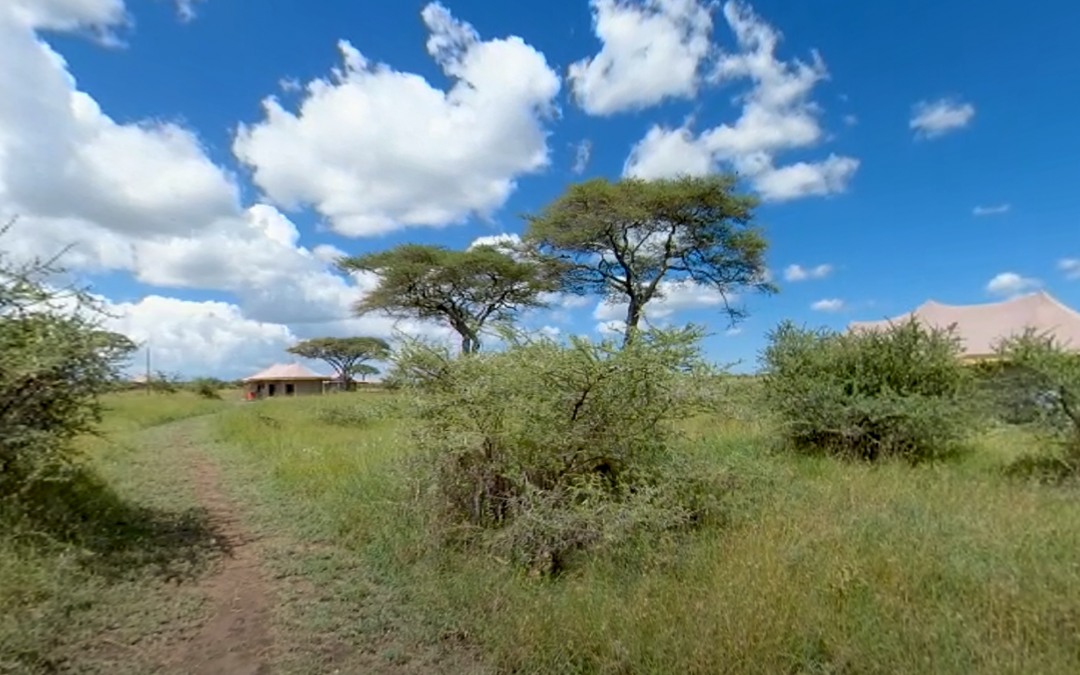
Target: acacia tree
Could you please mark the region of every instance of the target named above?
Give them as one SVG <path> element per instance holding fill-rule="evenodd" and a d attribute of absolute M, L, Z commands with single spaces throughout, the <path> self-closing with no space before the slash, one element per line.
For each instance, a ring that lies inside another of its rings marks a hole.
<path fill-rule="evenodd" d="M 349 337 L 345 338 L 323 337 L 303 341 L 287 349 L 289 353 L 305 358 L 324 361 L 337 371 L 347 389 L 354 389 L 354 375 L 368 373 L 364 369 L 367 361 L 384 359 L 389 356 L 390 348 L 386 341 L 375 337 Z"/>
<path fill-rule="evenodd" d="M 733 291 L 751 288 L 770 294 L 778 289 L 767 281 L 764 255 L 768 245 L 761 231 L 752 224 L 756 198 L 736 193 L 736 177 L 725 175 L 647 181 L 629 177 L 613 183 L 601 177 L 571 186 L 568 191 L 529 220 L 524 242 L 532 254 L 555 265 L 560 272 L 562 291 L 580 295 L 601 294 L 611 301 L 627 303 L 624 343 L 631 341 L 648 303 L 664 297 L 664 282 L 695 283 L 720 293 L 724 311 L 733 323 L 745 316 L 745 311 L 728 302 Z"/>
<path fill-rule="evenodd" d="M 367 364 L 360 364 L 355 369 L 355 375 L 359 376 L 362 381 L 366 381 L 367 377 L 377 375 L 381 372 L 376 368 Z"/>
<path fill-rule="evenodd" d="M 473 353 L 479 351 L 481 330 L 491 321 L 511 321 L 521 308 L 542 307 L 541 292 L 555 289 L 555 282 L 540 263 L 515 258 L 512 254 L 489 245 L 472 247 L 466 250 L 452 250 L 441 246 L 404 244 L 387 251 L 340 259 L 337 266 L 344 272 L 369 272 L 378 275 L 378 286 L 355 305 L 357 315 L 381 312 L 394 318 L 444 321 L 460 336 L 462 353 Z"/>

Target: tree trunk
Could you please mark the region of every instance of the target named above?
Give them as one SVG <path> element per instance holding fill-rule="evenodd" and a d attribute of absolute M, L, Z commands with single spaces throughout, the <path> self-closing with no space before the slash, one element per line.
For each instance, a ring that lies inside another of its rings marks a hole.
<path fill-rule="evenodd" d="M 623 342 L 624 349 L 632 341 L 634 336 L 638 331 L 638 326 L 642 317 L 644 306 L 635 298 L 631 297 L 628 306 L 625 332 Z"/>
<path fill-rule="evenodd" d="M 480 342 L 477 336 L 470 332 L 462 332 L 461 349 L 463 354 L 470 354 L 479 352 L 480 348 Z"/>

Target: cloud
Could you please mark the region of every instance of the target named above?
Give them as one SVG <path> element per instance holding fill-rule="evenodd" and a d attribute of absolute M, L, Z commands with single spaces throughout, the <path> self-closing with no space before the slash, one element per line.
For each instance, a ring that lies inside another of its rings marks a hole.
<path fill-rule="evenodd" d="M 306 83 L 306 93 L 295 111 L 289 111 L 273 95 L 263 102 L 265 117 L 261 122 L 240 127 L 233 145 L 235 155 L 252 169 L 254 183 L 275 203 L 287 209 L 309 204 L 326 217 L 337 232 L 349 236 L 373 236 L 411 226 L 444 226 L 461 222 L 475 214 L 485 218 L 504 204 L 516 187 L 516 178 L 542 170 L 550 163 L 545 120 L 552 113 L 561 82 L 542 54 L 517 37 L 482 41 L 471 25 L 455 19 L 441 4 L 431 2 L 421 13 L 429 34 L 426 49 L 452 83 L 448 90 L 436 89 L 419 75 L 397 71 L 385 64 L 372 63 L 345 40 L 337 45 L 343 62 L 326 77 Z"/>
<path fill-rule="evenodd" d="M 196 134 L 174 123 L 151 121 L 120 125 L 103 113 L 93 98 L 79 90 L 63 59 L 12 14 L 12 9 L 0 8 L 0 62 L 7 64 L 0 85 L 0 207 L 71 225 L 78 221 L 108 225 L 109 230 L 125 234 L 164 234 L 186 232 L 237 213 L 239 191 L 232 176 L 209 160 Z M 105 20 L 114 14 L 94 10 L 94 0 L 74 3 L 69 12 L 37 16 L 47 26 L 65 26 Z"/>
<path fill-rule="evenodd" d="M 973 210 L 973 215 L 977 217 L 995 215 L 1001 215 L 1007 213 L 1011 210 L 1011 205 L 1006 203 L 993 206 L 976 206 Z"/>
<path fill-rule="evenodd" d="M 830 312 L 838 312 L 846 308 L 846 304 L 842 299 L 835 298 L 817 300 L 811 304 L 811 309 L 815 311 Z"/>
<path fill-rule="evenodd" d="M 697 284 L 691 280 L 664 280 L 657 286 L 662 295 L 649 302 L 645 308 L 645 319 L 654 322 L 665 320 L 677 312 L 696 309 L 719 308 L 724 306 L 725 298 L 716 288 Z M 606 299 L 600 301 L 594 309 L 593 318 L 599 320 L 620 319 L 626 316 L 628 304 L 624 302 L 613 302 Z M 734 307 L 738 298 L 734 293 L 727 293 L 727 302 Z"/>
<path fill-rule="evenodd" d="M 591 0 L 594 33 L 603 43 L 599 54 L 570 64 L 567 78 L 574 97 L 584 110 L 591 115 L 609 115 L 622 111 L 648 107 L 670 98 L 694 98 L 703 78 L 703 70 L 714 50 L 710 40 L 712 29 L 711 4 L 697 0 Z"/>
<path fill-rule="evenodd" d="M 585 139 L 574 145 L 574 161 L 571 169 L 574 174 L 579 175 L 585 171 L 591 158 L 592 150 L 592 142 L 588 139 Z"/>
<path fill-rule="evenodd" d="M 968 126 L 975 114 L 975 107 L 969 103 L 965 103 L 953 98 L 943 98 L 933 101 L 922 101 L 915 104 L 912 110 L 912 116 L 909 122 L 909 128 L 915 131 L 915 137 L 929 139 L 936 138 Z"/>
<path fill-rule="evenodd" d="M 987 283 L 986 290 L 991 294 L 1003 296 L 1012 296 L 1039 288 L 1042 284 L 1038 279 L 1025 277 L 1013 272 L 1004 272 L 995 276 Z"/>
<path fill-rule="evenodd" d="M 626 331 L 626 323 L 621 320 L 608 320 L 597 323 L 596 331 L 605 337 L 622 336 Z"/>
<path fill-rule="evenodd" d="M 470 250 L 480 246 L 491 246 L 495 248 L 504 248 L 508 250 L 513 250 L 513 248 L 520 245 L 522 241 L 520 235 L 513 233 L 501 233 L 503 234 L 481 236 L 473 240 L 467 248 Z"/>
<path fill-rule="evenodd" d="M 1067 279 L 1080 279 L 1080 259 L 1074 258 L 1066 258 L 1058 261 L 1057 268 L 1064 274 Z"/>
<path fill-rule="evenodd" d="M 858 117 L 852 114 L 848 114 L 842 118 L 845 125 L 850 126 L 854 126 L 858 124 Z"/>
<path fill-rule="evenodd" d="M 81 29 L 97 29 L 101 31 L 126 24 L 129 20 L 125 8 L 124 0 L 5 0 L 7 16 L 27 28 L 60 31 L 73 31 Z M 5 10 L 0 9 L 2 15 Z"/>
<path fill-rule="evenodd" d="M 104 0 L 21 0 L 0 5 L 0 62 L 6 65 L 0 81 L 0 222 L 16 214 L 19 218 L 0 244 L 11 258 L 50 257 L 71 246 L 60 262 L 76 273 L 111 271 L 129 272 L 141 282 L 162 288 L 200 289 L 228 293 L 236 302 L 199 303 L 161 297 L 157 289 L 138 302 L 112 304 L 109 310 L 122 316 L 120 327 L 164 346 L 160 355 L 166 367 L 194 375 L 225 366 L 247 371 L 255 360 L 288 358 L 280 351 L 289 339 L 333 334 L 393 336 L 396 324 L 418 334 L 445 335 L 446 327 L 429 324 L 398 324 L 384 317 L 352 318 L 351 306 L 375 283 L 371 275 L 339 275 L 329 265 L 342 252 L 328 246 L 305 249 L 295 225 L 273 205 L 258 203 L 243 205 L 235 177 L 210 159 L 195 133 L 179 124 L 159 121 L 117 122 L 106 114 L 88 93 L 81 91 L 63 59 L 34 30 L 39 29 L 77 31 L 118 29 L 128 20 L 123 3 Z"/>
<path fill-rule="evenodd" d="M 719 54 L 710 76 L 711 81 L 719 83 L 743 79 L 749 79 L 752 87 L 737 99 L 742 103 L 741 115 L 733 124 L 725 123 L 697 134 L 691 130 L 689 120 L 677 129 L 655 124 L 632 149 L 624 167 L 624 174 L 646 178 L 673 176 L 681 174 L 702 175 L 726 165 L 747 178 L 765 200 L 781 201 L 843 192 L 860 165 L 859 159 L 833 154 L 817 162 L 802 161 L 784 166 L 777 166 L 777 158 L 782 152 L 813 147 L 825 136 L 819 121 L 821 109 L 809 98 L 816 85 L 829 77 L 824 62 L 815 51 L 810 61 L 780 61 L 775 53 L 782 36 L 744 4 L 730 0 L 723 7 L 724 18 L 736 37 L 737 51 Z"/>
<path fill-rule="evenodd" d="M 186 21 L 190 21 L 196 18 L 195 4 L 204 0 L 175 0 L 178 14 L 181 20 Z"/>
<path fill-rule="evenodd" d="M 150 347 L 151 369 L 193 375 L 203 375 L 231 379 L 249 375 L 261 367 L 289 359 L 284 350 L 296 341 L 296 336 L 285 326 L 255 321 L 245 317 L 234 304 L 220 302 L 193 302 L 152 295 L 132 303 L 106 304 L 105 309 L 116 317 L 106 321 L 106 328 L 125 334 L 138 343 Z M 132 369 L 138 371 L 145 367 L 142 359 L 143 351 Z"/>
<path fill-rule="evenodd" d="M 755 187 L 764 199 L 777 202 L 787 201 L 812 196 L 825 196 L 845 191 L 848 182 L 858 168 L 860 163 L 857 159 L 830 154 L 825 160 L 815 163 L 799 162 L 778 168 L 764 170 L 753 179 Z"/>
<path fill-rule="evenodd" d="M 832 264 L 822 264 L 809 268 L 805 268 L 798 264 L 792 264 L 785 268 L 783 272 L 783 276 L 786 281 L 795 282 L 814 279 L 822 279 L 830 275 L 833 270 Z"/>

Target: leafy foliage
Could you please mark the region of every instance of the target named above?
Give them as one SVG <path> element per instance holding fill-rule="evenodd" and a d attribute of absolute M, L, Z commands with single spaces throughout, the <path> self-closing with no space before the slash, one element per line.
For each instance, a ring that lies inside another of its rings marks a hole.
<path fill-rule="evenodd" d="M 841 334 L 825 330 L 813 331 L 785 322 L 769 335 L 770 343 L 762 355 L 764 400 L 780 422 L 785 441 L 800 451 L 821 451 L 867 459 L 899 456 L 914 461 L 938 457 L 956 450 L 970 424 L 971 371 L 959 361 L 960 344 L 953 332 L 927 328 L 912 319 L 883 330 Z"/>
<path fill-rule="evenodd" d="M 998 373 L 1008 373 L 1010 377 L 997 377 L 997 401 L 1004 401 L 1010 411 L 1020 408 L 1026 413 L 1023 420 L 1033 425 L 1065 452 L 1057 456 L 1024 459 L 1031 468 L 1040 471 L 1044 469 L 1059 475 L 1080 475 L 1080 355 L 1071 351 L 1049 334 L 1029 330 L 999 341 L 996 350 L 1000 359 L 991 366 Z"/>
<path fill-rule="evenodd" d="M 215 378 L 204 377 L 193 380 L 190 384 L 191 389 L 201 398 L 211 400 L 221 399 L 220 390 L 225 387 L 225 382 Z"/>
<path fill-rule="evenodd" d="M 628 178 L 613 183 L 601 178 L 572 185 L 566 193 L 529 221 L 525 244 L 560 271 L 563 291 L 579 294 L 600 294 L 615 302 L 627 303 L 627 341 L 638 326 L 648 303 L 664 297 L 663 281 L 701 284 L 722 294 L 725 311 L 733 321 L 743 316 L 745 311 L 726 302 L 732 292 L 749 287 L 765 292 L 775 292 L 775 287 L 766 280 L 764 255 L 768 245 L 760 230 L 752 226 L 755 198 L 735 193 L 735 176 L 712 176 L 650 181 Z"/>
<path fill-rule="evenodd" d="M 412 380 L 416 441 L 426 463 L 425 494 L 450 541 L 473 541 L 488 546 L 494 553 L 539 572 L 558 573 L 574 549 L 615 543 L 638 534 L 688 526 L 709 514 L 713 499 L 724 491 L 715 472 L 699 471 L 674 448 L 678 435 L 672 423 L 709 407 L 710 369 L 701 361 L 696 344 L 699 333 L 689 329 L 669 332 L 650 331 L 622 350 L 608 340 L 597 345 L 577 337 L 564 347 L 547 338 L 515 338 L 504 352 L 453 359 L 426 346 L 407 345 L 400 360 L 410 372 L 428 374 Z"/>
<path fill-rule="evenodd" d="M 53 289 L 47 282 L 60 272 L 50 260 L 18 265 L 0 255 L 0 496 L 23 495 L 42 480 L 58 477 L 74 461 L 73 438 L 93 431 L 100 418 L 101 407 L 97 396 L 109 391 L 119 376 L 118 368 L 136 347 L 124 336 L 100 329 L 101 310 L 93 298 L 79 288 Z"/>
<path fill-rule="evenodd" d="M 146 381 L 145 386 L 154 392 L 168 394 L 176 394 L 181 390 L 182 378 L 179 374 L 158 370 Z"/>
<path fill-rule="evenodd" d="M 355 306 L 358 316 L 378 311 L 397 318 L 445 321 L 461 338 L 462 352 L 469 353 L 480 350 L 480 333 L 488 322 L 511 320 L 520 308 L 543 306 L 539 294 L 555 288 L 542 265 L 518 259 L 508 253 L 493 246 L 480 246 L 461 251 L 430 245 L 405 244 L 387 251 L 345 258 L 338 262 L 339 268 L 347 272 L 371 272 L 378 275 L 380 284 Z"/>
<path fill-rule="evenodd" d="M 354 370 L 354 375 L 359 377 L 364 382 L 368 377 L 378 375 L 380 370 L 368 364 L 358 364 Z"/>
<path fill-rule="evenodd" d="M 378 371 L 364 363 L 370 360 L 384 360 L 390 355 L 390 346 L 385 340 L 374 337 L 351 337 L 345 338 L 325 337 L 302 341 L 288 349 L 289 353 L 313 360 L 321 360 L 333 367 L 349 389 L 354 388 L 354 378 L 359 374 L 367 375 Z"/>

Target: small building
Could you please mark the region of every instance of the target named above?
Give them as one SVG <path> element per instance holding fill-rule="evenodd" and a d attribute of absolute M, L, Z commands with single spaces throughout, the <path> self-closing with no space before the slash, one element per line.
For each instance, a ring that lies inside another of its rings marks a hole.
<path fill-rule="evenodd" d="M 949 305 L 929 300 L 907 314 L 879 321 L 853 322 L 848 326 L 850 331 L 861 330 L 886 329 L 892 323 L 902 322 L 913 317 L 925 326 L 940 329 L 953 327 L 962 344 L 961 356 L 964 360 L 975 361 L 995 357 L 995 346 L 1000 340 L 1021 334 L 1028 328 L 1053 336 L 1060 344 L 1073 351 L 1080 350 L 1080 314 L 1062 303 L 1044 291 L 1040 291 L 999 302 L 968 305 Z"/>
<path fill-rule="evenodd" d="M 295 363 L 291 364 L 276 364 L 243 380 L 249 398 L 261 398 L 285 396 L 323 394 L 325 384 L 330 378 L 315 373 L 302 365 Z"/>

